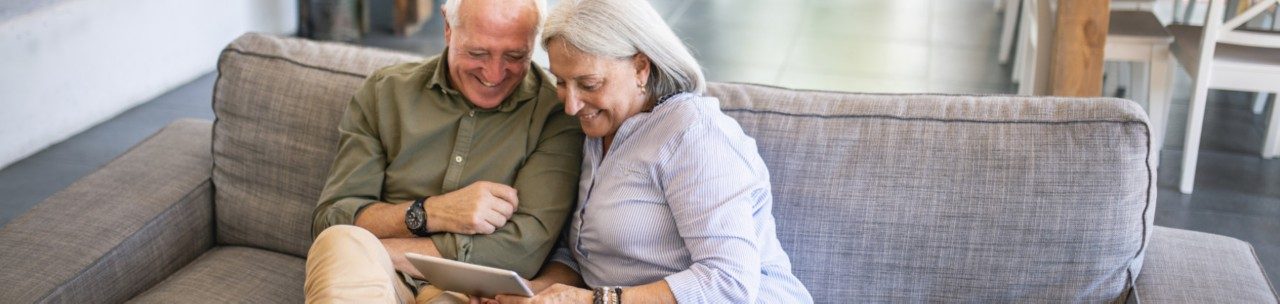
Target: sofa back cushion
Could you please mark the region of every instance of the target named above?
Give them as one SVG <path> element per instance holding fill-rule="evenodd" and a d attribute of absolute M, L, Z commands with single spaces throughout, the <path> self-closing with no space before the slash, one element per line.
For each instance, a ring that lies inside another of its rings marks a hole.
<path fill-rule="evenodd" d="M 215 117 L 213 145 L 216 225 L 219 244 L 253 246 L 304 257 L 311 242 L 311 215 L 337 149 L 338 139 L 337 125 L 349 101 L 368 74 L 380 67 L 421 58 L 414 56 L 370 49 L 253 34 L 246 34 L 229 44 L 220 56 L 213 103 Z"/>
<path fill-rule="evenodd" d="M 1113 302 L 1125 300 L 1130 279 L 1138 275 L 1154 212 L 1154 161 L 1146 116 L 1134 103 L 1118 99 L 1003 96 L 889 95 L 800 91 L 745 84 L 711 84 L 708 94 L 719 98 L 725 113 L 734 117 L 755 140 L 771 174 L 778 235 L 793 264 L 794 273 L 804 282 L 819 303 L 848 301 L 889 302 Z"/>

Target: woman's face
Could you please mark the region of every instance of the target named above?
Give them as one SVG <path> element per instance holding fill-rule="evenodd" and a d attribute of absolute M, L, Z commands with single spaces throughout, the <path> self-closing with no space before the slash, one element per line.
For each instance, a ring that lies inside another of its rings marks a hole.
<path fill-rule="evenodd" d="M 620 59 L 590 55 L 558 39 L 554 39 L 547 44 L 551 71 L 557 78 L 557 96 L 565 102 L 565 113 L 579 118 L 583 131 L 587 136 L 611 139 L 625 120 L 644 110 L 648 97 L 642 89 L 648 78 L 649 64 L 647 57 L 639 54 L 631 58 Z"/>

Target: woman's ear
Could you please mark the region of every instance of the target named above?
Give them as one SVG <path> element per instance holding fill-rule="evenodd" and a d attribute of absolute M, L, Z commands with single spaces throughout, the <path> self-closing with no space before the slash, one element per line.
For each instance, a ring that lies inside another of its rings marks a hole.
<path fill-rule="evenodd" d="M 636 77 L 638 86 L 643 86 L 647 85 L 647 81 L 649 80 L 650 68 L 651 67 L 649 58 L 642 53 L 638 53 L 632 57 L 633 65 L 636 70 Z"/>

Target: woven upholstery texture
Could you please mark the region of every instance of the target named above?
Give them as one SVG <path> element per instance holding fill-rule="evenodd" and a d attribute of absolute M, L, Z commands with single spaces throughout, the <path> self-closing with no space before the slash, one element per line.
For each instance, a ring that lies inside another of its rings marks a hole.
<path fill-rule="evenodd" d="M 849 299 L 896 302 L 1117 302 L 1125 299 L 1131 278 L 1138 275 L 1154 212 L 1154 175 L 1147 119 L 1140 108 L 1127 100 L 1100 98 L 1059 98 L 1008 96 L 889 95 L 802 91 L 743 84 L 712 84 L 708 95 L 719 97 L 724 111 L 737 119 L 756 141 L 771 172 L 779 237 L 792 260 L 795 273 L 810 288 L 817 302 L 837 302 Z"/>
<path fill-rule="evenodd" d="M 337 149 L 338 139 L 337 125 L 355 91 L 369 74 L 377 68 L 397 63 L 421 59 L 414 56 L 366 48 L 358 48 L 332 43 L 321 43 L 253 34 L 247 34 L 231 43 L 222 53 L 218 66 L 219 76 L 215 86 L 213 106 L 216 118 L 213 141 L 215 200 L 218 244 L 252 246 L 304 257 L 311 241 L 311 215 Z"/>

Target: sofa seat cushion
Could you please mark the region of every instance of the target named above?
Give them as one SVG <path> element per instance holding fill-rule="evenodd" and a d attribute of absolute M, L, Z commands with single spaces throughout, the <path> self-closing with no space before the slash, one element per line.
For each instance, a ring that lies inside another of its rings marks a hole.
<path fill-rule="evenodd" d="M 132 302 L 149 303 L 302 303 L 304 299 L 303 288 L 305 273 L 305 260 L 297 257 L 255 248 L 228 246 L 220 246 L 212 249 L 161 283 L 133 299 Z"/>
<path fill-rule="evenodd" d="M 1251 245 L 1241 240 L 1219 235 L 1157 226 L 1154 230 L 1142 274 L 1137 280 L 1137 292 L 1141 301 L 1153 303 L 1277 303 L 1277 293 L 1269 284 L 1261 264 Z"/>

